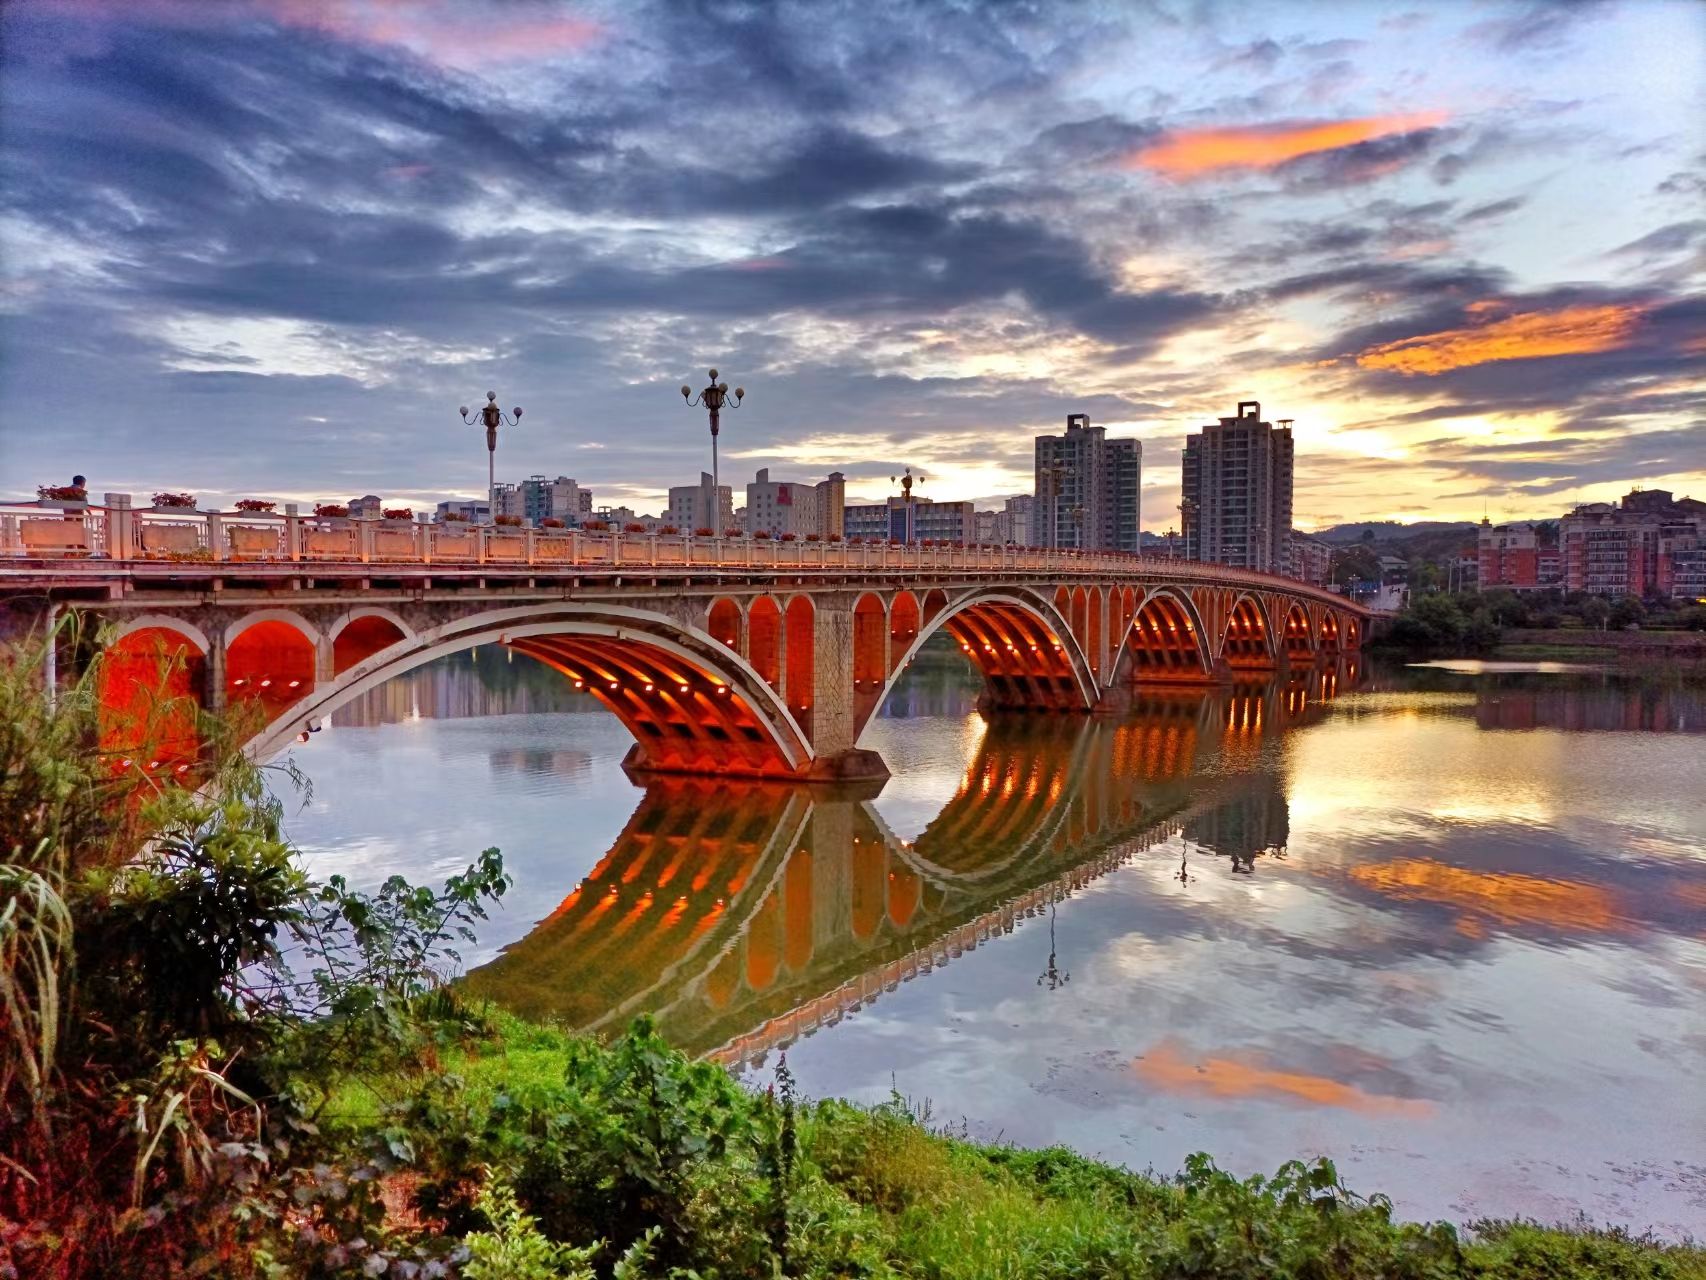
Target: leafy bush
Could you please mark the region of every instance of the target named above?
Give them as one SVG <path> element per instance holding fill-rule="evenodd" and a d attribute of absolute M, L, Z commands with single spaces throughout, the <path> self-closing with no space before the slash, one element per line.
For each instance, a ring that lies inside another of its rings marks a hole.
<path fill-rule="evenodd" d="M 235 509 L 242 512 L 260 513 L 273 511 L 277 507 L 277 502 L 247 498 L 236 501 L 234 505 Z"/>
<path fill-rule="evenodd" d="M 168 491 L 152 494 L 152 504 L 157 507 L 193 509 L 197 503 L 195 497 L 189 493 Z"/>
<path fill-rule="evenodd" d="M 328 503 L 326 504 L 316 504 L 314 508 L 314 516 L 321 518 L 341 518 L 349 516 L 349 509 L 346 504 Z"/>

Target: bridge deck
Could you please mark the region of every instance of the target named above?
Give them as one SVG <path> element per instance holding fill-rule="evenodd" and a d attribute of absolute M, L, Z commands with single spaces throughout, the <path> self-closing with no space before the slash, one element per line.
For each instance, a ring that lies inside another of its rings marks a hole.
<path fill-rule="evenodd" d="M 122 506 L 70 511 L 0 506 L 0 593 L 85 596 L 119 600 L 139 594 L 157 601 L 161 593 L 251 590 L 335 599 L 345 583 L 367 592 L 388 586 L 409 596 L 428 588 L 546 594 L 637 584 L 711 588 L 785 581 L 820 587 L 876 583 L 1089 581 L 1221 586 L 1281 591 L 1366 615 L 1367 610 L 1341 595 L 1287 577 L 1168 557 L 1007 546 L 892 545 L 533 529 L 229 513 L 138 511 Z"/>

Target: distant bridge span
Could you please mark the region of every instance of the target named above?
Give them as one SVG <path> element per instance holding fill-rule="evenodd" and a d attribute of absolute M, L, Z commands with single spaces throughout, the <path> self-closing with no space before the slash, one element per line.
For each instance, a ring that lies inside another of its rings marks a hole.
<path fill-rule="evenodd" d="M 110 621 L 105 701 L 116 718 L 163 653 L 179 658 L 166 691 L 192 695 L 210 709 L 248 702 L 265 712 L 250 750 L 264 759 L 355 696 L 414 667 L 476 644 L 503 644 L 549 665 L 607 705 L 636 737 L 630 769 L 767 778 L 831 779 L 884 776 L 884 764 L 860 743 L 871 718 L 922 643 L 946 630 L 983 675 L 992 708 L 1073 712 L 1119 710 L 1137 685 L 1226 683 L 1237 675 L 1315 664 L 1361 648 L 1370 614 L 1342 597 L 1291 579 L 1166 558 L 1006 547 L 899 546 L 612 534 L 208 513 L 140 512 L 111 494 L 106 507 L 61 515 L 36 508 L 0 508 L 0 594 L 16 630 L 64 608 Z"/>

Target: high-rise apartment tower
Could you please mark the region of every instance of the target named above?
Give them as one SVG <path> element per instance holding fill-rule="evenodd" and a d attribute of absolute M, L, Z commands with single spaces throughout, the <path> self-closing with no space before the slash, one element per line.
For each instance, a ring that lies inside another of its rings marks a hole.
<path fill-rule="evenodd" d="M 1240 402 L 1235 416 L 1222 418 L 1187 437 L 1183 458 L 1182 517 L 1186 558 L 1279 574 L 1288 572 L 1293 499 L 1293 441 L 1289 424 L 1276 427 L 1262 420 L 1259 402 Z"/>
<path fill-rule="evenodd" d="M 1028 532 L 1033 546 L 1134 551 L 1139 549 L 1142 442 L 1128 438 L 1107 439 L 1105 428 L 1090 426 L 1088 414 L 1069 414 L 1065 434 L 1035 437 L 1035 504 Z"/>

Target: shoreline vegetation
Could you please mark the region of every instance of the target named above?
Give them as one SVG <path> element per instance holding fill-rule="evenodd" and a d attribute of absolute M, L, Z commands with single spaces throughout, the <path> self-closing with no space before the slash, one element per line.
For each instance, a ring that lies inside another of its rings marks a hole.
<path fill-rule="evenodd" d="M 1672 607 L 1630 599 L 1610 601 L 1600 597 L 1548 595 L 1533 600 L 1503 588 L 1483 592 L 1433 593 L 1416 596 L 1395 616 L 1386 631 L 1370 642 L 1369 649 L 1423 657 L 1475 657 L 1519 661 L 1572 661 L 1607 664 L 1630 674 L 1692 678 L 1706 676 L 1706 606 L 1695 604 Z"/>
<path fill-rule="evenodd" d="M 399 1277 L 403 1280 L 712 1280 L 717 1277 L 1293 1277 L 1310 1280 L 1615 1277 L 1706 1280 L 1706 1249 L 1581 1225 L 1401 1223 L 1382 1197 L 1353 1195 L 1328 1161 L 1287 1164 L 1270 1177 L 1236 1178 L 1197 1155 L 1175 1176 L 1130 1173 L 1060 1149 L 1028 1150 L 969 1141 L 898 1097 L 876 1108 L 798 1098 L 783 1059 L 763 1090 L 670 1048 L 644 1019 L 605 1044 L 469 1002 L 455 981 L 460 944 L 510 883 L 495 848 L 435 890 L 392 879 L 371 894 L 307 876 L 281 828 L 273 777 L 242 758 L 240 723 L 212 720 L 166 696 L 173 683 L 164 654 L 157 688 L 132 688 L 122 724 L 101 701 L 98 657 L 46 698 L 43 643 L 0 654 L 0 1277 Z M 65 629 L 55 641 L 92 651 Z"/>

